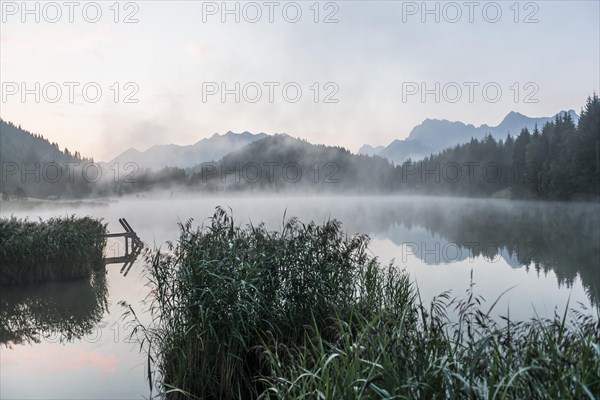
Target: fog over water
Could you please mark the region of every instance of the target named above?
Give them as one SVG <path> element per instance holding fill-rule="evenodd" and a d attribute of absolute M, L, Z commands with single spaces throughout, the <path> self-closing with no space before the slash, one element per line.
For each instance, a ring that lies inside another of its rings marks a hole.
<path fill-rule="evenodd" d="M 363 233 L 372 238 L 371 251 L 385 263 L 393 259 L 399 268 L 406 268 L 417 277 L 423 272 L 425 282 L 418 282 L 422 291 L 429 281 L 446 284 L 443 289 L 463 290 L 469 282 L 461 278 L 436 278 L 437 274 L 457 274 L 464 269 L 473 269 L 476 282 L 482 285 L 487 276 L 498 269 L 498 274 L 542 281 L 551 280 L 559 292 L 572 285 L 574 296 L 584 275 L 584 286 L 589 292 L 589 300 L 598 301 L 598 283 L 592 280 L 599 277 L 594 267 L 598 265 L 599 214 L 597 205 L 466 199 L 431 197 L 294 197 L 276 196 L 254 197 L 177 197 L 168 192 L 150 197 L 131 197 L 112 201 L 104 206 L 69 208 L 54 207 L 35 212 L 3 210 L 3 215 L 47 217 L 67 214 L 90 215 L 104 218 L 111 232 L 122 231 L 117 218 L 125 217 L 139 234 L 143 241 L 151 247 L 159 247 L 178 238 L 178 222 L 193 218 L 196 225 L 206 222 L 218 205 L 230 211 L 239 225 L 265 223 L 270 230 L 281 229 L 284 219 L 296 217 L 305 222 L 313 221 L 321 223 L 329 219 L 339 219 L 348 235 Z M 509 288 L 494 278 L 498 292 Z M 425 292 L 426 297 L 437 294 Z M 109 247 L 114 253 L 115 245 Z"/>

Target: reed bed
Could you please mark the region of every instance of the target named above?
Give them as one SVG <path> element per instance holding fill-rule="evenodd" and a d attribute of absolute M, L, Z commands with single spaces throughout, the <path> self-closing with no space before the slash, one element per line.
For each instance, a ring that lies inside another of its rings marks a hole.
<path fill-rule="evenodd" d="M 446 294 L 434 301 L 428 309 L 419 307 L 411 310 L 419 323 L 413 324 L 405 322 L 410 309 L 400 319 L 385 312 L 372 319 L 363 318 L 360 314 L 350 324 L 342 318 L 337 319 L 337 337 L 335 341 L 324 340 L 316 329 L 306 345 L 291 349 L 278 343 L 265 347 L 272 370 L 270 376 L 263 378 L 266 389 L 262 394 L 261 399 L 493 399 L 600 399 L 600 341 L 598 317 L 575 311 L 567 319 L 567 313 L 548 319 L 536 319 L 524 322 L 512 322 L 506 317 L 502 323 L 494 321 L 482 308 L 482 302 L 470 293 L 465 300 L 452 299 Z M 449 309 L 458 309 L 458 321 L 451 322 L 446 314 Z"/>
<path fill-rule="evenodd" d="M 36 222 L 13 217 L 0 219 L 0 285 L 11 285 L 32 282 L 62 280 L 89 277 L 93 269 L 101 264 L 104 249 L 106 242 L 106 225 L 99 220 L 89 217 L 79 217 L 72 216 L 63 218 L 52 218 L 44 221 L 40 219 Z"/>
<path fill-rule="evenodd" d="M 441 295 L 429 305 L 423 305 L 405 273 L 393 265 L 383 266 L 369 253 L 367 236 L 346 237 L 337 221 L 303 224 L 293 218 L 284 223 L 280 232 L 269 232 L 264 225 L 237 227 L 230 214 L 219 208 L 207 224 L 194 229 L 191 220 L 181 225 L 180 239 L 164 251 L 156 250 L 146 253 L 150 291 L 148 309 L 153 321 L 134 330 L 147 354 L 149 384 L 167 398 L 234 399 L 354 399 L 472 398 L 477 399 L 522 398 L 597 398 L 600 394 L 600 338 L 597 312 L 571 310 L 550 320 L 537 319 L 527 322 L 513 322 L 508 318 L 496 320 L 490 316 L 495 303 L 486 308 L 484 301 L 470 289 L 464 299 L 451 298 L 449 292 Z"/>

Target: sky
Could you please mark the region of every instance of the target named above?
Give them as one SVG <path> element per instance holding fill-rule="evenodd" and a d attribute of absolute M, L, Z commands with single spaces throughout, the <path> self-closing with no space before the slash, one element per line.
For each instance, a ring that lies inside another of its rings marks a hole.
<path fill-rule="evenodd" d="M 109 161 L 131 146 L 143 151 L 156 144 L 191 144 L 219 132 L 287 133 L 314 143 L 343 146 L 355 152 L 362 144 L 383 145 L 408 136 L 412 128 L 427 118 L 458 120 L 476 125 L 497 125 L 510 110 L 536 117 L 553 115 L 561 110 L 580 110 L 588 96 L 600 89 L 600 1 L 473 2 L 334 1 L 172 2 L 158 1 L 41 2 L 1 1 L 0 50 L 0 117 L 96 160 Z"/>

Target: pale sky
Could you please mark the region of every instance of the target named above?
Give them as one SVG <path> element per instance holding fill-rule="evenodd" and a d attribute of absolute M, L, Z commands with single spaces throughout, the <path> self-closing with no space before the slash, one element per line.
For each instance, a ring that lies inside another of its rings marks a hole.
<path fill-rule="evenodd" d="M 599 1 L 478 2 L 428 2 L 426 14 L 422 2 L 380 1 L 292 2 L 227 2 L 232 14 L 223 14 L 223 2 L 168 2 L 164 1 L 120 2 L 75 2 L 71 9 L 61 1 L 52 4 L 27 2 L 30 14 L 25 13 L 21 2 L 2 1 L 0 44 L 1 118 L 15 123 L 99 161 L 109 160 L 131 146 L 143 151 L 154 144 L 191 144 L 216 132 L 243 131 L 272 133 L 283 132 L 317 143 L 343 146 L 355 151 L 363 144 L 382 145 L 407 137 L 412 127 L 427 118 L 459 120 L 467 123 L 497 125 L 510 110 L 533 116 L 548 116 L 564 109 L 580 110 L 587 96 L 600 89 L 600 12 Z M 231 90 L 222 103 L 221 86 Z M 292 103 L 298 86 L 302 92 L 298 102 Z M 236 81 L 239 85 L 240 103 L 235 102 Z M 422 101 L 422 88 L 432 90 Z M 103 91 L 94 104 L 97 86 Z M 123 102 L 127 95 L 138 103 Z M 263 94 L 254 104 L 258 88 Z M 123 23 L 126 16 L 138 22 Z M 324 103 L 327 96 L 338 103 Z M 97 8 L 102 12 L 95 23 Z M 235 6 L 240 20 L 235 22 Z"/>

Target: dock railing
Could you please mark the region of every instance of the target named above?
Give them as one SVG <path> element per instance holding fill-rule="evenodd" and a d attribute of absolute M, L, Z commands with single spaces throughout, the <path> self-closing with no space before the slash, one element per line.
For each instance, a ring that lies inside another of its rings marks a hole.
<path fill-rule="evenodd" d="M 125 253 L 123 256 L 111 257 L 104 257 L 104 265 L 119 263 L 123 263 L 123 266 L 120 271 L 125 277 L 143 248 L 143 243 L 131 226 L 125 218 L 119 218 L 119 222 L 126 232 L 118 233 L 110 233 L 105 235 L 106 238 L 114 238 L 123 237 L 125 240 Z"/>

